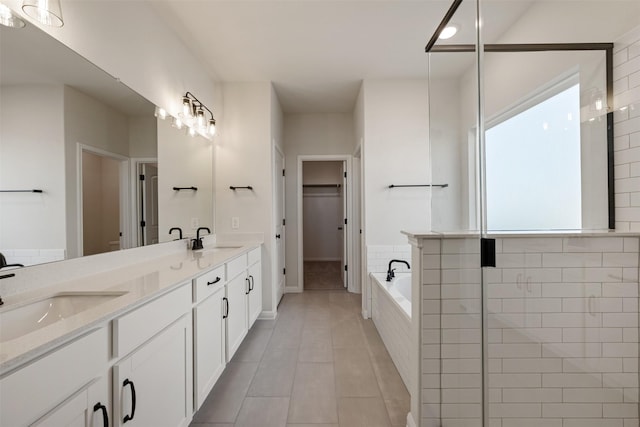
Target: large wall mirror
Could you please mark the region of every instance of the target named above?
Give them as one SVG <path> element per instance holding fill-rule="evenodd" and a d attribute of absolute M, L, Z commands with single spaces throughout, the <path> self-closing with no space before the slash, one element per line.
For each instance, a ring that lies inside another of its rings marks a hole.
<path fill-rule="evenodd" d="M 0 249 L 6 264 L 31 265 L 153 244 L 178 238 L 177 234 L 169 235 L 169 227 L 182 227 L 185 237 L 192 235 L 192 226 L 209 226 L 213 225 L 212 152 L 211 142 L 201 137 L 191 137 L 154 116 L 154 105 L 102 70 L 32 25 L 19 29 L 0 27 Z M 187 186 L 199 186 L 199 191 L 181 195 L 172 188 L 183 184 Z"/>

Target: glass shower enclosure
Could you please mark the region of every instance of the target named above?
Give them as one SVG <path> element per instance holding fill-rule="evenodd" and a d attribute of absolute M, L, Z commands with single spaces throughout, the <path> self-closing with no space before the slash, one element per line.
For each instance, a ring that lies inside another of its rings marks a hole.
<path fill-rule="evenodd" d="M 615 100 L 613 69 L 616 46 L 610 29 L 592 25 L 596 21 L 628 22 L 621 18 L 634 10 L 631 2 L 511 2 L 484 0 L 455 0 L 426 48 L 428 59 L 430 150 L 432 181 L 431 216 L 432 228 L 440 237 L 423 246 L 424 271 L 437 270 L 437 289 L 422 281 L 422 305 L 433 304 L 432 316 L 423 315 L 421 322 L 421 394 L 420 425 L 451 427 L 635 427 L 639 426 L 638 363 L 640 233 L 616 230 L 616 167 L 622 163 L 614 145 L 614 129 L 622 114 L 640 109 L 639 99 Z M 448 39 L 437 37 L 446 26 L 456 27 L 456 35 Z M 562 17 L 577 20 L 571 28 L 552 25 Z"/>

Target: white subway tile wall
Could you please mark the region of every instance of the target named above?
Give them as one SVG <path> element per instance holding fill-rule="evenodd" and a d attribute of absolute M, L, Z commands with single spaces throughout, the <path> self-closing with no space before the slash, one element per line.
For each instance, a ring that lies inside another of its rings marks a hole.
<path fill-rule="evenodd" d="M 638 238 L 612 237 L 552 237 L 540 239 L 506 238 L 502 239 L 502 253 L 497 253 L 497 267 L 491 273 L 492 283 L 488 284 L 489 334 L 491 340 L 488 347 L 490 393 L 489 416 L 494 426 L 524 425 L 593 426 L 607 427 L 611 426 L 638 425 L 638 334 L 638 285 L 637 274 L 639 262 Z M 625 269 L 634 270 L 625 275 Z M 625 342 L 625 329 L 629 337 Z"/>
<path fill-rule="evenodd" d="M 397 259 L 411 262 L 411 245 L 407 244 L 408 245 L 367 245 L 367 269 L 368 273 L 383 273 L 387 271 L 389 262 L 393 259 Z M 402 264 L 394 264 L 393 268 L 394 268 L 399 272 L 406 272 L 410 271 L 407 267 Z"/>
<path fill-rule="evenodd" d="M 479 270 L 479 238 L 431 238 L 422 240 L 422 425 L 481 427 L 482 381 L 481 280 L 485 282 L 487 297 L 489 418 L 491 427 L 575 427 L 579 426 L 624 427 L 639 425 L 638 406 L 638 341 L 640 320 L 638 315 L 640 247 L 640 239 L 633 237 L 568 237 L 496 239 L 497 267 Z"/>
<path fill-rule="evenodd" d="M 21 264 L 27 266 L 57 261 L 65 260 L 65 249 L 0 249 L 0 253 L 4 255 L 8 264 Z"/>
<path fill-rule="evenodd" d="M 616 108 L 614 115 L 614 153 L 615 201 L 616 229 L 622 231 L 640 231 L 640 28 L 620 41 L 614 44 L 614 104 Z"/>

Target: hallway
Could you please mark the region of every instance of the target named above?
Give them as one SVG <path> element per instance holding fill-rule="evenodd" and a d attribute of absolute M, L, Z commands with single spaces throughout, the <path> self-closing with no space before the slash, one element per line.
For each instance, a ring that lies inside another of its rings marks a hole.
<path fill-rule="evenodd" d="M 342 290 L 344 287 L 341 266 L 341 261 L 304 261 L 304 290 Z"/>
<path fill-rule="evenodd" d="M 376 426 L 405 427 L 410 404 L 409 395 L 372 322 L 361 318 L 361 295 L 338 291 L 307 291 L 300 294 L 286 294 L 279 308 L 277 321 L 258 320 L 230 363 L 200 410 L 194 417 L 191 427 L 372 427 Z"/>

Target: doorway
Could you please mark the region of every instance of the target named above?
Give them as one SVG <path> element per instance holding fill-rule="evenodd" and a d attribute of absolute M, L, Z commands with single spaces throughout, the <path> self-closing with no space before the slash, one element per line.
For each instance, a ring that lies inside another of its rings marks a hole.
<path fill-rule="evenodd" d="M 136 210 L 135 214 L 134 223 L 137 230 L 135 236 L 137 239 L 137 246 L 144 246 L 159 243 L 158 206 L 158 168 L 157 159 L 136 159 L 133 160 L 137 182 L 134 192 Z"/>
<path fill-rule="evenodd" d="M 286 239 L 285 206 L 285 160 L 284 153 L 274 142 L 274 148 L 273 152 L 274 160 L 274 191 L 275 195 L 274 214 L 275 243 L 277 262 L 276 271 L 274 272 L 276 287 L 276 297 L 277 305 L 279 304 L 284 294 L 285 284 L 285 245 Z"/>
<path fill-rule="evenodd" d="M 327 156 L 299 156 L 299 201 L 298 205 L 299 217 L 299 247 L 298 262 L 300 290 L 339 290 L 347 288 L 350 280 L 348 271 L 350 251 L 349 218 L 350 196 L 348 182 L 350 163 L 350 156 L 335 157 Z"/>
<path fill-rule="evenodd" d="M 122 156 L 85 146 L 80 146 L 80 177 L 79 182 L 81 187 L 79 207 L 81 211 L 79 245 L 80 255 L 90 255 L 119 250 L 125 248 L 126 235 L 127 187 L 126 188 L 128 159 Z"/>

